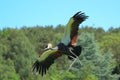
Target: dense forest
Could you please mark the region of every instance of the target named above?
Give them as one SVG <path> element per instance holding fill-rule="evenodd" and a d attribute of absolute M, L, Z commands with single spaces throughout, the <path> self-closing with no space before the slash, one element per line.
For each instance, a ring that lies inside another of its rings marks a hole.
<path fill-rule="evenodd" d="M 32 70 L 32 66 L 36 59 L 39 58 L 38 53 L 45 47 L 47 43 L 52 43 L 54 47 L 56 45 L 60 42 L 60 41 L 63 35 L 65 26 L 63 25 L 59 25 L 55 27 L 51 26 L 42 26 L 24 27 L 20 29 L 6 28 L 2 30 L 0 30 L 0 80 L 117 80 L 120 76 L 120 27 L 118 28 L 109 28 L 106 32 L 102 27 L 96 28 L 95 28 L 88 26 L 84 26 L 80 27 L 79 32 L 79 36 L 78 40 L 77 45 L 81 45 L 83 48 L 81 55 L 80 54 L 79 58 L 83 64 L 81 66 L 77 60 L 74 65 L 71 67 L 70 71 L 67 71 L 69 67 L 69 66 L 72 62 L 65 56 L 63 56 L 57 59 L 53 65 L 51 66 L 46 75 L 42 77 L 42 76 L 37 73 L 33 73 Z"/>

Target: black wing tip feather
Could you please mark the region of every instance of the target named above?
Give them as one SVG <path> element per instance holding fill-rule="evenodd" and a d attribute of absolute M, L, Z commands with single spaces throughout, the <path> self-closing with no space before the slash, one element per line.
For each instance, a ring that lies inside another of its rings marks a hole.
<path fill-rule="evenodd" d="M 43 76 L 45 74 L 46 74 L 47 69 L 48 71 L 49 66 L 46 65 L 41 62 L 38 61 L 38 60 L 33 64 L 32 68 L 32 72 L 37 72 Z"/>
<path fill-rule="evenodd" d="M 84 13 L 81 11 L 77 12 L 73 17 L 74 19 L 81 22 L 86 20 L 86 18 L 87 20 L 89 16 L 86 16 L 85 13 Z"/>

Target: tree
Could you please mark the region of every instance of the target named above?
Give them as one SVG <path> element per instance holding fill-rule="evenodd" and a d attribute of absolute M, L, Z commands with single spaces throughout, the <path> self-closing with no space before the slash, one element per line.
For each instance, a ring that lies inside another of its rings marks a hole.
<path fill-rule="evenodd" d="M 91 79 L 87 79 L 91 76 L 94 77 L 95 80 L 99 80 L 97 79 L 104 80 L 115 80 L 116 78 L 116 76 L 112 75 L 111 74 L 113 67 L 114 69 L 115 60 L 111 57 L 113 57 L 112 53 L 110 52 L 103 54 L 102 53 L 99 48 L 94 38 L 93 34 L 87 33 L 82 33 L 79 37 L 78 44 L 82 45 L 83 49 L 82 53 L 80 57 L 80 59 L 83 65 L 82 66 L 78 65 L 78 62 L 76 62 L 76 63 L 73 67 L 72 69 L 74 73 L 75 74 L 77 75 L 79 79 L 86 80 L 93 80 L 93 78 Z"/>
<path fill-rule="evenodd" d="M 101 40 L 99 42 L 101 49 L 105 52 L 109 50 L 111 50 L 114 55 L 115 58 L 118 63 L 119 63 L 120 59 L 119 52 L 120 48 L 119 44 L 120 46 L 120 39 L 119 35 L 120 37 L 120 32 L 118 33 L 111 33 L 108 35 L 103 36 Z"/>
<path fill-rule="evenodd" d="M 8 28 L 1 30 L 0 31 L 0 80 L 42 80 L 40 79 L 47 80 L 117 80 L 117 78 L 119 74 L 119 52 L 120 46 L 119 48 L 120 42 L 120 37 L 119 39 L 120 33 L 120 28 L 112 28 L 107 31 L 105 31 L 101 28 L 86 27 L 80 28 L 80 35 L 78 40 L 78 44 L 82 45 L 83 49 L 81 56 L 79 57 L 83 65 L 80 65 L 78 61 L 77 60 L 69 72 L 67 70 L 69 66 L 72 62 L 68 60 L 68 58 L 64 56 L 59 58 L 53 65 L 49 70 L 45 77 L 41 77 L 41 76 L 37 74 L 33 74 L 31 70 L 33 62 L 34 62 L 37 56 L 37 52 L 42 50 L 47 43 L 54 43 L 53 46 L 57 44 L 60 41 L 64 31 L 64 25 L 59 25 L 55 28 L 51 26 L 49 26 L 43 27 L 45 26 L 34 26 L 30 28 L 26 27 L 21 29 L 14 29 Z M 115 70 L 116 71 L 114 75 L 110 73 Z M 114 57 L 117 61 L 117 64 L 114 59 Z M 88 33 L 85 32 L 90 32 Z"/>
<path fill-rule="evenodd" d="M 10 59 L 4 60 L 0 55 L 0 72 L 1 76 L 0 74 L 0 80 L 20 80 L 20 78 L 18 74 L 17 74 L 15 70 L 13 61 Z"/>

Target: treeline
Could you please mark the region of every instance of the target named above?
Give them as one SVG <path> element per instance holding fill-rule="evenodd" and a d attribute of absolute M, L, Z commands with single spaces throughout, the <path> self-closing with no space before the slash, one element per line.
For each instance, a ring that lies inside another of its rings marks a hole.
<path fill-rule="evenodd" d="M 61 25 L 56 26 L 58 27 L 48 26 L 42 26 L 24 27 L 20 29 L 18 29 L 6 28 L 0 31 L 0 80 L 117 80 L 120 75 L 120 27 L 118 28 L 111 28 L 107 31 L 106 31 L 102 28 L 95 28 L 87 26 L 79 28 L 79 38 L 77 44 L 82 46 L 83 48 L 82 54 L 79 57 L 82 63 L 82 65 L 81 66 L 77 60 L 76 63 L 72 67 L 70 71 L 67 71 L 69 66 L 71 63 L 66 56 L 63 56 L 56 60 L 55 62 L 50 68 L 46 75 L 43 77 L 38 74 L 34 73 L 31 71 L 33 62 L 38 58 L 38 53 L 45 47 L 47 43 L 52 43 L 54 47 L 56 45 L 60 42 L 60 41 L 63 35 L 65 26 Z"/>

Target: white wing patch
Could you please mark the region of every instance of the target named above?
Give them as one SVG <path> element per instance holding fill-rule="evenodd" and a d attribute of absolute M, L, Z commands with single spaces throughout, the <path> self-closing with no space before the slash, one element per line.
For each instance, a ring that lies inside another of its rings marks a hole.
<path fill-rule="evenodd" d="M 71 28 L 71 27 L 73 20 L 72 18 L 71 18 L 66 27 L 63 37 L 61 41 L 61 43 L 65 44 L 67 46 L 70 42 L 71 38 L 70 40 Z"/>

